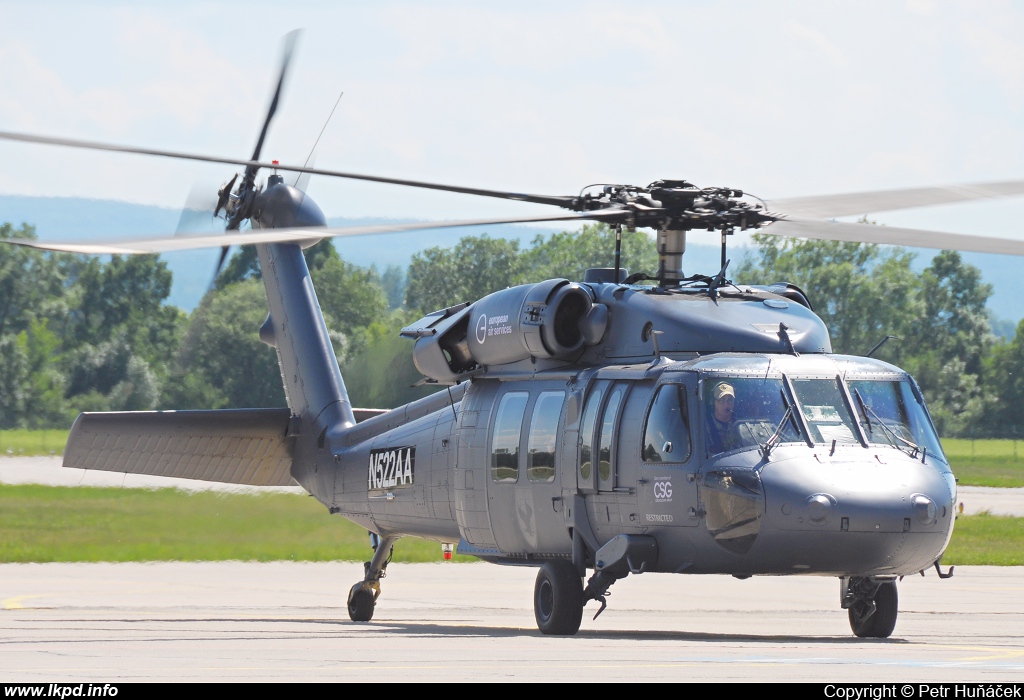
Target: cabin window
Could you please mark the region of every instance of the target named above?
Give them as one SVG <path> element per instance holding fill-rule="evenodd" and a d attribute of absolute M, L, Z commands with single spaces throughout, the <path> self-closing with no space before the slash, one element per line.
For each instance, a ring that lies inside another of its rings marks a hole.
<path fill-rule="evenodd" d="M 909 441 L 921 448 L 927 448 L 927 454 L 946 461 L 939 442 L 925 409 L 909 381 L 848 380 L 847 383 L 866 435 L 871 443 L 896 446 L 903 448 L 908 447 L 903 441 Z"/>
<path fill-rule="evenodd" d="M 611 392 L 603 414 L 600 433 L 598 459 L 598 468 L 599 488 L 603 490 L 610 490 L 613 486 L 613 467 L 612 463 L 615 433 L 614 429 L 619 409 L 625 390 L 623 386 L 617 386 Z"/>
<path fill-rule="evenodd" d="M 594 436 L 598 413 L 603 399 L 606 382 L 602 382 L 595 387 L 588 398 L 581 427 L 580 471 L 579 475 L 582 482 L 589 482 L 593 473 L 593 454 Z"/>
<path fill-rule="evenodd" d="M 519 449 L 523 420 L 529 396 L 528 392 L 511 392 L 502 396 L 495 421 L 492 442 L 491 465 L 492 480 L 496 482 L 513 483 L 518 480 L 519 470 Z"/>
<path fill-rule="evenodd" d="M 686 405 L 686 389 L 680 385 L 665 385 L 659 388 L 649 412 L 645 428 L 642 455 L 644 462 L 685 462 L 689 457 L 691 450 L 690 444 L 689 421 Z"/>
<path fill-rule="evenodd" d="M 555 477 L 555 454 L 559 420 L 565 397 L 564 392 L 542 392 L 535 405 L 531 421 L 527 457 L 527 477 L 530 482 L 553 482 Z"/>

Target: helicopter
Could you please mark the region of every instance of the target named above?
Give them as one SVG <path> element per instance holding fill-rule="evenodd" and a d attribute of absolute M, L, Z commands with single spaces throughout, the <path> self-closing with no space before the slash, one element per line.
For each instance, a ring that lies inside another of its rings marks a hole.
<path fill-rule="evenodd" d="M 348 616 L 357 623 L 372 620 L 396 540 L 414 535 L 495 564 L 537 567 L 533 609 L 541 634 L 575 635 L 590 601 L 603 613 L 613 583 L 643 573 L 828 576 L 840 580 L 840 602 L 857 637 L 887 638 L 898 618 L 897 579 L 933 568 L 946 579 L 939 562 L 953 532 L 957 486 L 920 390 L 908 372 L 874 358 L 833 354 L 829 334 L 806 294 L 794 284 L 746 285 L 728 279 L 727 236 L 746 230 L 801 237 L 1024 255 L 1024 242 L 830 220 L 854 214 L 1024 194 L 1024 180 L 761 201 L 731 187 L 701 187 L 682 179 L 660 179 L 647 186 L 600 185 L 566 197 L 499 191 L 261 161 L 263 143 L 278 106 L 294 45 L 294 34 L 288 38 L 276 86 L 251 158 L 237 159 L 0 131 L 0 139 L 243 166 L 218 192 L 214 214 L 224 219 L 227 235 L 184 235 L 111 242 L 70 243 L 17 239 L 6 243 L 88 254 L 146 254 L 205 247 L 234 245 L 256 245 L 270 312 L 257 335 L 277 352 L 288 408 L 82 413 L 70 431 L 63 466 L 263 486 L 300 485 L 330 511 L 367 529 L 371 546 L 363 576 L 347 592 Z M 540 221 L 599 221 L 621 230 L 647 227 L 657 232 L 658 270 L 628 274 L 616 246 L 612 267 L 589 270 L 582 280 L 554 279 L 517 286 L 431 313 L 400 331 L 414 343 L 413 361 L 425 380 L 444 389 L 391 411 L 352 407 L 302 253 L 323 238 L 440 228 Z M 566 211 L 548 215 L 332 228 L 316 203 L 281 172 L 350 179 L 550 205 Z M 689 230 L 721 233 L 722 267 L 713 275 L 684 275 L 682 262 Z"/>

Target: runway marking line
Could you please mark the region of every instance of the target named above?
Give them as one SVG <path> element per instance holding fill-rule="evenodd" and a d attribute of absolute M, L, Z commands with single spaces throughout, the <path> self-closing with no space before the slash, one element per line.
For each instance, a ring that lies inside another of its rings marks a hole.
<path fill-rule="evenodd" d="M 47 597 L 43 594 L 37 594 L 33 595 L 24 595 L 3 599 L 0 603 L 4 610 L 17 610 L 24 609 L 24 607 L 21 603 L 26 600 Z"/>
<path fill-rule="evenodd" d="M 930 644 L 921 646 L 929 646 L 952 651 L 962 651 L 979 652 L 986 655 L 980 656 L 971 656 L 958 658 L 957 661 L 978 661 L 1011 658 L 1019 658 L 1024 657 L 1024 649 L 1008 650 L 1004 648 L 995 648 L 971 646 L 947 645 Z"/>

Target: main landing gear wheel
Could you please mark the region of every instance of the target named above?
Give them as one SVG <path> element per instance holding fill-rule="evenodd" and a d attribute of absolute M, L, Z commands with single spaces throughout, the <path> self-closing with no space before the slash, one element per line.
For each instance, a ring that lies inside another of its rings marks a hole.
<path fill-rule="evenodd" d="M 864 597 L 857 600 L 850 606 L 848 613 L 851 627 L 855 635 L 862 638 L 886 638 L 890 636 L 894 629 L 898 613 L 898 595 L 895 581 L 884 581 L 879 584 L 872 597 Z"/>
<path fill-rule="evenodd" d="M 536 581 L 534 597 L 535 615 L 539 629 L 542 633 L 553 635 L 574 635 L 581 626 L 584 601 L 582 580 L 574 565 L 569 561 L 555 560 L 544 563 L 539 569 Z"/>

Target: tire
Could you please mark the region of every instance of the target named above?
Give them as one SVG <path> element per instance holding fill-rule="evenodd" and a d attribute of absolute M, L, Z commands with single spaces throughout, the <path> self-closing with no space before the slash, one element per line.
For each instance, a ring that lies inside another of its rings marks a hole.
<path fill-rule="evenodd" d="M 348 604 L 348 609 L 351 620 L 357 622 L 366 622 L 371 620 L 374 612 L 375 604 L 375 599 L 373 591 L 367 588 L 357 588 L 350 593 Z"/>
<path fill-rule="evenodd" d="M 556 635 L 574 635 L 579 629 L 582 621 L 583 605 L 583 589 L 582 580 L 573 564 L 564 560 L 557 560 L 544 563 L 539 569 L 535 586 L 534 600 L 536 621 L 539 629 L 543 634 Z"/>
<path fill-rule="evenodd" d="M 875 612 L 867 617 L 863 617 L 864 605 L 856 604 L 849 609 L 849 618 L 851 627 L 855 635 L 862 638 L 888 638 L 893 632 L 898 614 L 898 595 L 895 581 L 884 581 L 878 587 L 874 596 Z"/>

